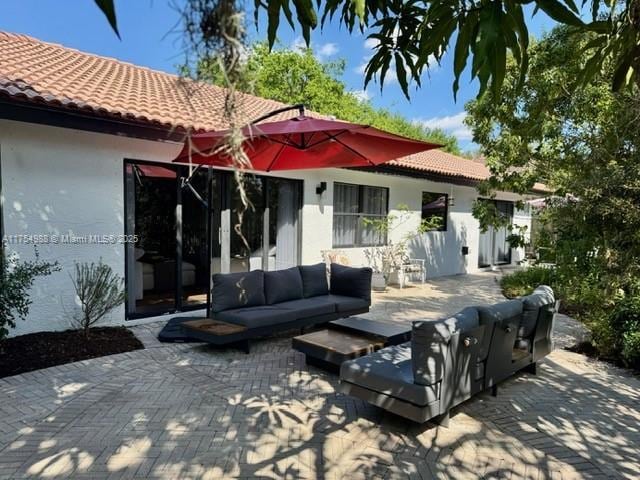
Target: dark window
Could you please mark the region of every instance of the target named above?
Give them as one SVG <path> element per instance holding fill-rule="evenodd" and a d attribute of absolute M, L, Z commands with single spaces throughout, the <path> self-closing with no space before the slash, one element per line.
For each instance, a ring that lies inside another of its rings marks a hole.
<path fill-rule="evenodd" d="M 422 192 L 422 212 L 421 217 L 423 222 L 427 222 L 434 226 L 429 230 L 436 231 L 447 231 L 448 195 L 443 193 Z"/>
<path fill-rule="evenodd" d="M 377 246 L 386 244 L 386 234 L 378 229 L 373 225 L 362 221 L 366 219 L 382 219 L 388 216 L 388 188 L 335 183 L 334 186 L 333 247 Z"/>

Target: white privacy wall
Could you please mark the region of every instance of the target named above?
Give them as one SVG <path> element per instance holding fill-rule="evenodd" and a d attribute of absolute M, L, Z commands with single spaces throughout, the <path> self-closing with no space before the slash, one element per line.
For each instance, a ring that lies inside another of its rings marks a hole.
<path fill-rule="evenodd" d="M 4 120 L 0 120 L 0 152 L 4 230 L 6 235 L 31 234 L 124 235 L 124 199 L 123 158 L 168 162 L 179 152 L 179 145 Z M 412 257 L 427 259 L 427 273 L 429 277 L 474 272 L 477 268 L 479 230 L 477 221 L 471 215 L 471 206 L 476 194 L 475 189 L 405 177 L 337 169 L 275 173 L 278 176 L 304 180 L 304 204 L 302 214 L 302 264 L 310 264 L 322 261 L 322 251 L 332 250 L 333 187 L 335 181 L 364 185 L 389 187 L 390 214 L 401 204 L 408 205 L 411 212 L 409 221 L 393 231 L 393 238 L 399 239 L 408 231 L 415 231 L 420 222 L 422 191 L 446 193 L 454 198 L 454 205 L 450 207 L 446 232 L 429 232 L 412 240 L 410 247 Z M 31 295 L 33 302 L 27 321 L 19 321 L 12 335 L 47 330 L 62 330 L 70 327 L 70 319 L 76 310 L 74 294 L 70 276 L 75 261 L 98 261 L 101 257 L 118 275 L 125 275 L 124 245 L 87 244 L 69 245 L 43 245 L 38 247 L 42 259 L 59 261 L 63 270 L 37 280 Z M 341 249 L 354 265 L 368 265 L 363 248 Z M 33 259 L 33 246 L 11 244 L 7 250 L 17 252 L 23 259 Z M 113 325 L 126 322 L 123 305 L 108 319 Z M 327 182 L 327 189 L 321 197 L 316 194 L 316 186 L 322 181 Z M 515 221 L 520 224 L 530 223 L 530 217 L 516 214 Z M 469 256 L 461 255 L 462 246 L 469 246 Z M 498 198 L 514 200 L 514 195 L 504 195 Z M 513 256 L 514 262 L 522 256 L 516 252 Z M 133 322 L 155 321 L 157 317 Z"/>

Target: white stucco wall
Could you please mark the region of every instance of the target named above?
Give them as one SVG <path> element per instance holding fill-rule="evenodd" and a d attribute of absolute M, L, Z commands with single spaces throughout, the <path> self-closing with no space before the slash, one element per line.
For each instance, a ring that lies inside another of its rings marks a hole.
<path fill-rule="evenodd" d="M 6 235 L 25 234 L 54 234 L 99 235 L 124 234 L 123 159 L 127 157 L 154 160 L 167 160 L 178 151 L 179 146 L 148 141 L 0 120 L 0 154 L 2 181 L 4 229 Z M 74 296 L 70 275 L 75 261 L 97 261 L 101 258 L 119 275 L 124 276 L 124 246 L 120 244 L 112 245 L 85 244 L 77 245 L 41 245 L 37 247 L 42 259 L 59 261 L 62 271 L 37 280 L 31 296 L 33 301 L 27 321 L 20 321 L 12 334 L 19 334 L 43 330 L 59 330 L 69 328 L 74 309 Z M 33 259 L 33 245 L 12 245 L 7 247 L 26 259 Z M 109 319 L 115 324 L 124 321 L 124 307 L 120 307 Z"/>
<path fill-rule="evenodd" d="M 4 231 L 6 235 L 38 234 L 115 235 L 124 233 L 124 203 L 123 158 L 169 162 L 177 153 L 180 145 L 141 140 L 10 121 L 0 120 L 0 154 L 3 196 Z M 392 237 L 399 238 L 419 225 L 422 191 L 445 193 L 454 198 L 454 205 L 450 206 L 446 232 L 429 232 L 411 242 L 411 255 L 417 258 L 426 258 L 428 276 L 450 275 L 477 271 L 478 223 L 471 215 L 471 205 L 476 196 L 474 188 L 403 177 L 336 169 L 310 171 L 278 172 L 277 176 L 304 180 L 304 203 L 302 215 L 302 263 L 307 264 L 322 261 L 321 251 L 332 249 L 333 188 L 336 181 L 364 185 L 389 187 L 390 214 L 401 204 L 408 205 L 411 218 L 392 232 Z M 96 261 L 100 258 L 118 274 L 124 276 L 124 244 L 109 245 L 87 244 L 75 245 L 50 244 L 37 247 L 43 259 L 60 261 L 62 271 L 37 280 L 32 293 L 33 304 L 27 321 L 18 323 L 13 335 L 45 330 L 58 330 L 69 328 L 74 309 L 74 296 L 69 275 L 75 261 Z M 363 248 L 341 249 L 355 265 L 367 265 Z M 11 244 L 8 251 L 15 251 L 25 259 L 33 257 L 33 246 Z M 124 323 L 125 314 L 123 306 L 110 317 L 111 323 Z M 322 181 L 327 182 L 327 190 L 321 197 L 316 194 L 316 186 Z M 526 225 L 531 219 L 525 215 L 515 215 L 514 222 Z M 504 194 L 498 197 L 507 200 L 515 200 L 517 196 Z M 469 256 L 461 255 L 462 246 L 469 246 Z M 522 256 L 516 251 L 512 257 L 515 262 Z M 134 322 L 154 321 L 156 317 Z"/>

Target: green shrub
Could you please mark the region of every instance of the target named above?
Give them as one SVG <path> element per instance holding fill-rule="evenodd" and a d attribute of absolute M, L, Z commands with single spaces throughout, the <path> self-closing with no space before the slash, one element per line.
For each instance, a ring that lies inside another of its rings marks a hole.
<path fill-rule="evenodd" d="M 530 267 L 501 277 L 500 283 L 503 294 L 508 298 L 514 298 L 530 294 L 538 285 L 548 285 L 554 287 L 554 272 L 552 269 L 539 267 Z"/>
<path fill-rule="evenodd" d="M 640 329 L 635 331 L 627 331 L 624 336 L 622 355 L 628 366 L 635 368 L 636 370 L 640 370 Z"/>
<path fill-rule="evenodd" d="M 10 329 L 15 328 L 17 319 L 25 319 L 29 312 L 29 308 L 32 302 L 29 292 L 37 277 L 49 275 L 61 269 L 57 262 L 47 262 L 40 260 L 38 253 L 35 249 L 35 259 L 31 261 L 21 260 L 15 252 L 9 255 L 5 255 L 4 247 L 0 254 L 0 342 L 8 336 Z"/>
<path fill-rule="evenodd" d="M 632 296 L 620 300 L 610 314 L 608 321 L 613 338 L 609 338 L 609 345 L 603 345 L 603 348 L 611 349 L 613 354 L 622 359 L 625 365 L 635 367 L 640 367 L 640 296 Z"/>

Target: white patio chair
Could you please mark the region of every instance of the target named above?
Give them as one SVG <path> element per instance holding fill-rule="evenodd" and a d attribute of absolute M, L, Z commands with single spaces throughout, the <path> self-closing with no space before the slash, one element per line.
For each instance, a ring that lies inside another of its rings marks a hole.
<path fill-rule="evenodd" d="M 418 276 L 422 284 L 424 284 L 426 280 L 426 276 L 425 259 L 408 258 L 403 264 L 400 268 L 399 277 L 399 282 L 400 288 L 404 288 L 405 285 L 408 279 L 412 279 Z"/>

